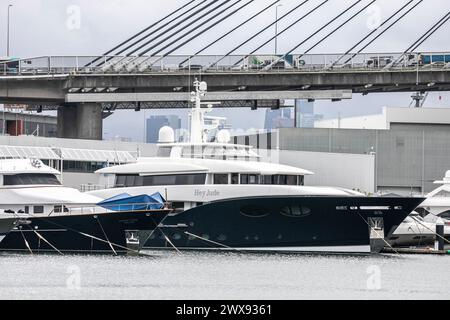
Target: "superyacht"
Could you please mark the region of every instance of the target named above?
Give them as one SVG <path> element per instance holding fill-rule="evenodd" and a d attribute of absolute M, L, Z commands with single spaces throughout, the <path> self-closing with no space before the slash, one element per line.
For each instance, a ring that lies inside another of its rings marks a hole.
<path fill-rule="evenodd" d="M 195 81 L 191 99 L 193 106 L 190 116 L 190 143 L 175 143 L 174 132 L 169 126 L 161 128 L 157 158 L 140 158 L 136 163 L 111 167 L 99 170 L 99 183 L 107 189 L 91 191 L 90 195 L 106 199 L 124 193 L 132 195 L 164 191 L 167 199 L 175 210 L 150 237 L 145 246 L 150 249 L 165 249 L 174 247 L 183 250 L 221 250 L 293 252 L 336 252 L 340 253 L 379 252 L 387 244 L 386 240 L 402 222 L 424 199 L 420 198 L 406 198 L 368 197 L 355 191 L 332 187 L 315 187 L 305 185 L 305 177 L 314 173 L 304 169 L 273 163 L 262 162 L 260 157 L 250 146 L 230 144 L 230 133 L 223 130 L 217 133 L 216 142 L 208 142 L 204 124 L 205 114 L 211 111 L 213 105 L 200 101 L 207 95 L 207 83 Z"/>

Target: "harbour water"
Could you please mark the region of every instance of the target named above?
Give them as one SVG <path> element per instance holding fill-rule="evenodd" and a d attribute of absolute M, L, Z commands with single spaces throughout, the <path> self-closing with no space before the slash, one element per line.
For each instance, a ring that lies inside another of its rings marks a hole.
<path fill-rule="evenodd" d="M 288 299 L 446 299 L 450 299 L 450 274 L 448 270 L 450 256 L 416 255 L 353 256 L 301 255 L 277 255 L 259 254 L 245 255 L 237 253 L 184 253 L 180 255 L 170 252 L 162 252 L 155 256 L 142 257 L 30 255 L 0 254 L 0 299 L 149 299 L 168 300 L 191 299 L 196 300 L 219 299 Z"/>

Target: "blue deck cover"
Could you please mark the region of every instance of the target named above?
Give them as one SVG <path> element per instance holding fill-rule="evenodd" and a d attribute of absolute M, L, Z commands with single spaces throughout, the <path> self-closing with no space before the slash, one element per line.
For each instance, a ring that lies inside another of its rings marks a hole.
<path fill-rule="evenodd" d="M 105 200 L 97 204 L 97 205 L 109 210 L 122 212 L 125 211 L 157 210 L 163 209 L 165 204 L 165 200 L 159 192 L 152 195 L 146 195 L 132 196 L 126 193 L 115 196 L 111 198 Z"/>

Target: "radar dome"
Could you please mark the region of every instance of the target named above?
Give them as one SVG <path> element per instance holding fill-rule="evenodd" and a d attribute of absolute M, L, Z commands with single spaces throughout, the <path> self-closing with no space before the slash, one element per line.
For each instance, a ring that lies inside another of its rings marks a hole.
<path fill-rule="evenodd" d="M 450 180 L 450 170 L 446 172 L 445 179 L 446 179 Z"/>
<path fill-rule="evenodd" d="M 159 143 L 174 143 L 175 141 L 175 135 L 174 131 L 171 127 L 165 126 L 161 128 L 159 132 Z"/>
<path fill-rule="evenodd" d="M 229 131 L 227 130 L 220 130 L 217 135 L 217 141 L 224 144 L 229 143 L 231 140 L 231 135 Z"/>

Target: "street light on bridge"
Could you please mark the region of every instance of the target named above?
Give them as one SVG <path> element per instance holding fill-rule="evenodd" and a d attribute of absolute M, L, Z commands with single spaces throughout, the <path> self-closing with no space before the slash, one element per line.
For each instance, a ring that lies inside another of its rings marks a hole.
<path fill-rule="evenodd" d="M 10 55 L 10 10 L 13 5 L 11 4 L 9 4 L 7 10 L 7 57 L 11 56 Z"/>
<path fill-rule="evenodd" d="M 278 4 L 276 7 L 276 11 L 275 26 L 275 55 L 279 54 L 278 53 L 278 8 L 283 6 L 282 4 Z"/>

